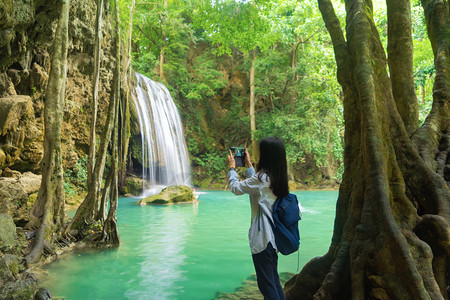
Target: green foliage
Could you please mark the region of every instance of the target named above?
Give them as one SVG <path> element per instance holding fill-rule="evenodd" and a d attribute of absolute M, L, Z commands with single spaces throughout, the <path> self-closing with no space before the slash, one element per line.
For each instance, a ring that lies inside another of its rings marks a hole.
<path fill-rule="evenodd" d="M 203 154 L 198 157 L 195 158 L 195 163 L 199 165 L 204 171 L 204 175 L 206 175 L 206 177 L 215 177 L 214 175 L 219 173 L 220 174 L 226 167 L 226 163 L 224 159 L 225 153 L 223 152 L 208 152 L 204 154 Z"/>
<path fill-rule="evenodd" d="M 194 15 L 194 26 L 203 30 L 206 36 L 211 43 L 217 45 L 217 54 L 220 55 L 226 53 L 231 56 L 231 48 L 236 47 L 246 53 L 258 47 L 262 50 L 266 49 L 275 42 L 276 36 L 272 30 L 271 25 L 264 13 L 272 9 L 270 1 L 241 1 L 227 0 L 211 1 L 205 0 L 199 6 Z"/>
<path fill-rule="evenodd" d="M 79 190 L 87 190 L 87 162 L 88 156 L 84 155 L 83 157 L 79 158 L 73 169 L 67 169 L 64 174 L 64 188 L 66 195 L 70 196 L 75 194 Z"/>
<path fill-rule="evenodd" d="M 412 1 L 412 30 L 414 51 L 414 60 L 413 60 L 416 91 L 419 101 L 419 124 L 422 124 L 431 109 L 432 101 L 432 92 L 435 74 L 434 57 L 430 41 L 427 36 L 426 23 L 422 7 L 419 1 Z"/>
<path fill-rule="evenodd" d="M 249 51 L 257 49 L 255 82 L 257 139 L 275 135 L 280 136 L 286 143 L 290 168 L 296 180 L 340 180 L 343 169 L 343 111 L 340 86 L 336 79 L 336 67 L 333 48 L 315 0 L 250 0 L 246 1 L 224 0 L 211 1 L 207 0 L 167 0 L 167 8 L 162 1 L 137 0 L 133 26 L 133 66 L 139 72 L 159 81 L 160 53 L 164 54 L 165 83 L 169 89 L 180 111 L 185 129 L 185 139 L 195 172 L 194 182 L 205 186 L 224 180 L 226 167 L 225 159 L 228 146 L 248 146 L 250 142 L 249 101 L 249 70 L 251 62 Z M 412 4 L 414 55 L 414 71 L 422 121 L 431 107 L 431 93 L 434 74 L 433 53 L 429 43 L 422 8 L 416 0 Z M 383 0 L 377 0 L 373 14 L 383 45 L 387 46 L 387 32 L 386 9 Z M 342 27 L 345 32 L 345 7 L 339 0 L 334 5 Z M 125 8 L 121 21 L 127 23 L 130 0 L 121 0 L 121 5 Z"/>

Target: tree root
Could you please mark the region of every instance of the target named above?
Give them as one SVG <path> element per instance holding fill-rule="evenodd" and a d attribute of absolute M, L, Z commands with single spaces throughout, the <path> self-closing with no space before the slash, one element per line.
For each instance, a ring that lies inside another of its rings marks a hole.
<path fill-rule="evenodd" d="M 448 285 L 447 278 L 447 273 L 450 268 L 450 233 L 448 230 L 448 225 L 446 221 L 443 217 L 435 215 L 424 215 L 414 229 L 414 231 L 418 238 L 423 241 L 431 247 L 433 257 L 432 264 L 433 273 L 441 292 L 445 299 L 450 299 L 447 290 Z"/>
<path fill-rule="evenodd" d="M 313 299 L 313 297 L 316 292 L 320 287 L 323 280 L 329 271 L 331 265 L 333 261 L 333 258 L 329 251 L 329 253 L 321 257 L 317 257 L 313 259 L 305 265 L 300 273 L 292 278 L 286 283 L 284 288 L 286 297 L 287 300 L 291 300 L 298 299 L 299 295 L 302 295 L 302 299 Z"/>

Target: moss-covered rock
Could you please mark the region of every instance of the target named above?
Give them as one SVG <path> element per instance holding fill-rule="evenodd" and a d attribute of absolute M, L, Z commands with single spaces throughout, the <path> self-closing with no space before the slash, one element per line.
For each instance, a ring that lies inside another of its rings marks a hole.
<path fill-rule="evenodd" d="M 127 177 L 125 183 L 125 185 L 120 192 L 123 194 L 129 194 L 134 195 L 136 196 L 141 194 L 143 190 L 143 181 L 141 178 L 133 177 Z"/>
<path fill-rule="evenodd" d="M 211 183 L 213 178 L 211 177 L 207 177 L 205 178 L 199 182 L 199 187 L 202 189 L 208 189 Z"/>
<path fill-rule="evenodd" d="M 24 190 L 22 186 L 19 181 L 19 178 L 10 178 L 0 177 L 0 213 L 5 213 L 10 215 L 13 219 L 15 223 L 26 223 L 29 218 L 28 194 Z"/>
<path fill-rule="evenodd" d="M 0 214 L 0 250 L 4 251 L 8 251 L 9 250 L 16 245 L 16 240 L 17 236 L 16 231 L 16 227 L 11 216 L 8 214 L 2 213 L 4 214 Z"/>
<path fill-rule="evenodd" d="M 0 299 L 31 299 L 37 289 L 37 278 L 33 273 L 29 273 L 23 272 L 24 274 L 17 279 L 18 280 L 6 282 L 3 286 L 0 286 L 0 295 L 3 297 Z"/>
<path fill-rule="evenodd" d="M 176 185 L 174 186 L 170 186 L 162 190 L 161 193 L 143 199 L 138 202 L 142 205 L 149 204 L 171 204 L 184 203 L 195 202 L 198 200 L 194 196 L 193 190 L 190 187 L 182 185 Z"/>

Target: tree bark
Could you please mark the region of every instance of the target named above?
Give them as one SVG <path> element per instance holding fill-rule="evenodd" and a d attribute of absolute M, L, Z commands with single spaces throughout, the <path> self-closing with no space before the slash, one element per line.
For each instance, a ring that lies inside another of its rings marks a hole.
<path fill-rule="evenodd" d="M 286 299 L 448 299 L 447 291 L 450 243 L 449 225 L 450 217 L 450 194 L 444 179 L 429 168 L 419 155 L 411 140 L 393 95 L 391 79 L 387 73 L 386 56 L 378 35 L 372 15 L 371 1 L 355 0 L 345 0 L 347 15 L 346 41 L 330 0 L 319 0 L 319 7 L 333 43 L 338 70 L 337 76 L 344 92 L 345 145 L 344 156 L 344 172 L 337 202 L 333 236 L 329 250 L 324 256 L 316 258 L 306 264 L 302 271 L 285 285 Z"/>
<path fill-rule="evenodd" d="M 92 179 L 96 145 L 96 127 L 98 104 L 99 75 L 100 71 L 100 62 L 101 36 L 102 18 L 103 4 L 103 0 L 97 0 L 96 25 L 95 29 L 94 52 L 94 63 L 93 84 L 92 105 L 90 136 L 90 143 L 87 166 L 87 170 L 88 174 L 87 179 L 87 186 L 89 186 Z"/>
<path fill-rule="evenodd" d="M 415 89 L 413 65 L 413 45 L 411 31 L 411 5 L 410 0 L 387 0 L 388 36 L 388 61 L 393 94 L 397 107 L 397 109 L 404 123 L 406 130 L 410 136 L 418 129 L 418 123 L 419 109 Z"/>
<path fill-rule="evenodd" d="M 119 158 L 118 154 L 119 144 L 118 140 L 119 132 L 119 120 L 120 86 L 120 37 L 118 0 L 115 0 L 115 18 L 116 28 L 115 43 L 116 61 L 114 73 L 114 94 L 116 95 L 115 106 L 115 110 L 114 127 L 112 145 L 112 154 L 111 156 L 112 160 L 111 167 L 112 177 L 110 189 L 110 202 L 108 214 L 103 227 L 103 236 L 102 241 L 110 246 L 116 246 L 120 245 L 120 240 L 117 227 L 117 220 L 116 215 L 118 204 L 118 180 Z"/>
<path fill-rule="evenodd" d="M 296 81 L 296 75 L 295 69 L 297 62 L 297 56 L 298 48 L 301 43 L 303 43 L 303 39 L 300 39 L 297 35 L 296 38 L 296 44 L 292 46 L 291 55 L 291 62 L 292 80 L 292 85 L 294 85 Z M 297 96 L 297 91 L 295 88 L 290 94 L 290 113 L 293 114 L 294 112 L 295 104 L 295 100 Z"/>
<path fill-rule="evenodd" d="M 162 44 L 160 52 L 160 59 L 159 70 L 161 81 L 165 82 L 164 67 L 163 68 L 164 62 L 164 53 L 166 42 L 166 32 L 164 29 L 166 19 L 165 21 L 165 19 L 167 15 L 167 0 L 163 0 L 163 4 L 164 18 L 162 21 Z"/>
<path fill-rule="evenodd" d="M 130 19 L 129 23 L 128 40 L 127 58 L 123 73 L 126 74 L 125 79 L 126 95 L 123 99 L 123 103 L 121 107 L 122 108 L 120 113 L 121 117 L 121 121 L 119 127 L 121 131 L 120 140 L 120 151 L 119 155 L 120 159 L 119 168 L 119 180 L 118 178 L 119 186 L 119 190 L 123 189 L 125 185 L 128 150 L 130 134 L 130 114 L 129 101 L 131 96 L 132 76 L 132 69 L 131 65 L 132 55 L 132 23 L 135 5 L 135 0 L 132 0 L 129 17 Z"/>
<path fill-rule="evenodd" d="M 67 71 L 68 33 L 68 27 L 70 0 L 62 0 L 60 14 L 54 40 L 51 66 L 45 99 L 44 116 L 45 131 L 44 136 L 44 156 L 42 162 L 42 180 L 36 201 L 32 210 L 31 219 L 40 223 L 34 242 L 33 250 L 25 257 L 27 264 L 35 263 L 40 257 L 43 251 L 44 242 L 50 245 L 58 238 L 59 233 L 55 235 L 61 228 L 64 223 L 64 198 L 63 175 L 61 145 L 61 127 L 63 118 L 65 99 L 65 86 Z M 35 225 L 32 220 L 29 225 L 32 227 Z"/>
<path fill-rule="evenodd" d="M 257 161 L 258 153 L 258 148 L 255 137 L 256 126 L 255 117 L 255 71 L 256 53 L 256 49 L 253 49 L 251 52 L 252 57 L 251 61 L 250 74 L 250 112 L 249 110 L 250 116 L 251 141 L 252 149 L 252 151 L 253 161 Z"/>

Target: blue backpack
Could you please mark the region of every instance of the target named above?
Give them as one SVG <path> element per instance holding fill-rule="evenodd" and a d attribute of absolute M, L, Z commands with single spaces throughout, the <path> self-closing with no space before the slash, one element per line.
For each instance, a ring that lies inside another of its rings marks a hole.
<path fill-rule="evenodd" d="M 274 220 L 271 223 L 275 238 L 275 242 L 278 249 L 283 255 L 288 255 L 298 250 L 300 242 L 300 238 L 298 226 L 298 221 L 301 220 L 301 214 L 298 203 L 297 196 L 291 193 L 282 197 L 278 197 L 273 206 L 272 219 Z"/>

